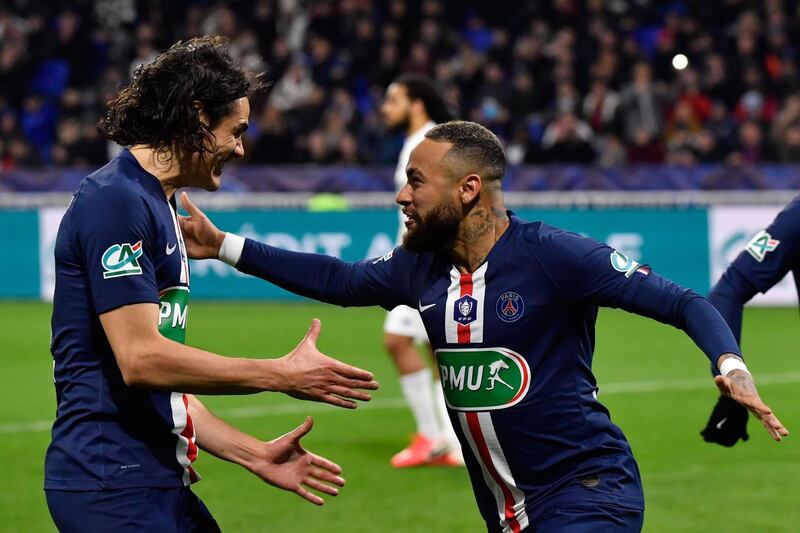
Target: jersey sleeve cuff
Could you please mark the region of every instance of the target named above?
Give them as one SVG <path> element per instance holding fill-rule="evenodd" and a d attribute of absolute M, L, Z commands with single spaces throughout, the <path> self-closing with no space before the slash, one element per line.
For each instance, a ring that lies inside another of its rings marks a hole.
<path fill-rule="evenodd" d="M 227 233 L 219 250 L 218 258 L 224 262 L 234 267 L 235 267 L 241 258 L 245 242 L 245 238 L 232 233 Z"/>

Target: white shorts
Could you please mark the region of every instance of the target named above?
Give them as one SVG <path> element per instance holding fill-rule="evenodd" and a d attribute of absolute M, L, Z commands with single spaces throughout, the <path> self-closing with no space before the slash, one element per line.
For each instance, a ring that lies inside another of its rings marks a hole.
<path fill-rule="evenodd" d="M 422 319 L 418 310 L 407 306 L 402 305 L 395 308 L 387 314 L 383 329 L 385 333 L 393 334 L 413 338 L 416 343 L 427 343 L 428 340 Z"/>

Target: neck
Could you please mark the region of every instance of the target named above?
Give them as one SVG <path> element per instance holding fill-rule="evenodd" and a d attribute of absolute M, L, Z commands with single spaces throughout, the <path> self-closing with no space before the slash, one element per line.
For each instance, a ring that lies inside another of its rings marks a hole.
<path fill-rule="evenodd" d="M 430 118 L 426 115 L 412 115 L 410 118 L 408 127 L 407 132 L 407 137 L 412 135 L 421 129 L 424 125 L 430 121 Z"/>
<path fill-rule="evenodd" d="M 503 205 L 502 198 L 499 194 L 496 198 L 478 202 L 461 222 L 459 226 L 458 234 L 447 250 L 453 262 L 462 273 L 472 273 L 481 265 L 493 247 L 511 223 Z"/>
<path fill-rule="evenodd" d="M 180 167 L 177 160 L 179 158 L 171 151 L 161 153 L 151 147 L 143 145 L 134 145 L 129 150 L 134 157 L 143 169 L 157 178 L 163 189 L 167 199 L 171 199 L 177 189 L 181 187 L 180 180 Z"/>

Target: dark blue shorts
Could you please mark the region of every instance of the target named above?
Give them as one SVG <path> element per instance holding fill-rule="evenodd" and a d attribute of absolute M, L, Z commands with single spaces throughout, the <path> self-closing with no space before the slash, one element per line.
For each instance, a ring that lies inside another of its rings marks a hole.
<path fill-rule="evenodd" d="M 137 488 L 101 491 L 73 491 L 45 490 L 50 513 L 57 528 L 61 533 L 84 532 L 98 533 L 157 532 L 170 532 L 217 533 L 220 529 L 203 502 L 186 487 L 174 488 Z"/>
<path fill-rule="evenodd" d="M 532 533 L 536 532 L 549 533 L 640 533 L 643 526 L 644 510 L 631 509 L 608 504 L 575 502 L 570 504 L 556 505 L 548 509 L 539 516 L 534 517 L 534 525 L 525 529 L 525 533 Z"/>

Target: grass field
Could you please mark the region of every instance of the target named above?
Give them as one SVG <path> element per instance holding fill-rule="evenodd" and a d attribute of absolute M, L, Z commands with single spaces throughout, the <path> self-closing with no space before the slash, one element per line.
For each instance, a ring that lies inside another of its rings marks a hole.
<path fill-rule="evenodd" d="M 295 496 L 273 489 L 239 468 L 202 454 L 196 466 L 205 479 L 195 487 L 225 531 L 258 532 L 478 531 L 482 529 L 465 470 L 423 469 L 402 472 L 389 468 L 388 458 L 404 444 L 413 427 L 409 412 L 403 408 L 398 383 L 380 344 L 383 313 L 376 309 L 343 309 L 313 304 L 238 304 L 194 303 L 189 316 L 188 343 L 227 355 L 272 356 L 288 352 L 300 339 L 313 315 L 322 319 L 323 330 L 319 345 L 323 351 L 372 370 L 383 384 L 372 402 L 352 412 L 297 401 L 279 394 L 207 398 L 205 403 L 236 426 L 267 439 L 289 430 L 313 413 L 316 427 L 305 442 L 308 448 L 341 463 L 348 483 L 339 496 L 318 509 Z M 595 370 L 600 384 L 600 397 L 629 438 L 642 470 L 647 504 L 645 532 L 739 532 L 800 531 L 800 328 L 796 309 L 755 309 L 747 310 L 744 349 L 765 400 L 795 435 L 776 445 L 751 419 L 749 442 L 727 449 L 703 443 L 698 435 L 716 398 L 705 358 L 680 331 L 622 312 L 603 310 L 599 323 Z M 0 303 L 0 376 L 0 455 L 4 464 L 0 494 L 0 531 L 19 532 L 53 531 L 42 492 L 43 457 L 55 408 L 48 341 L 50 308 L 44 303 Z"/>

